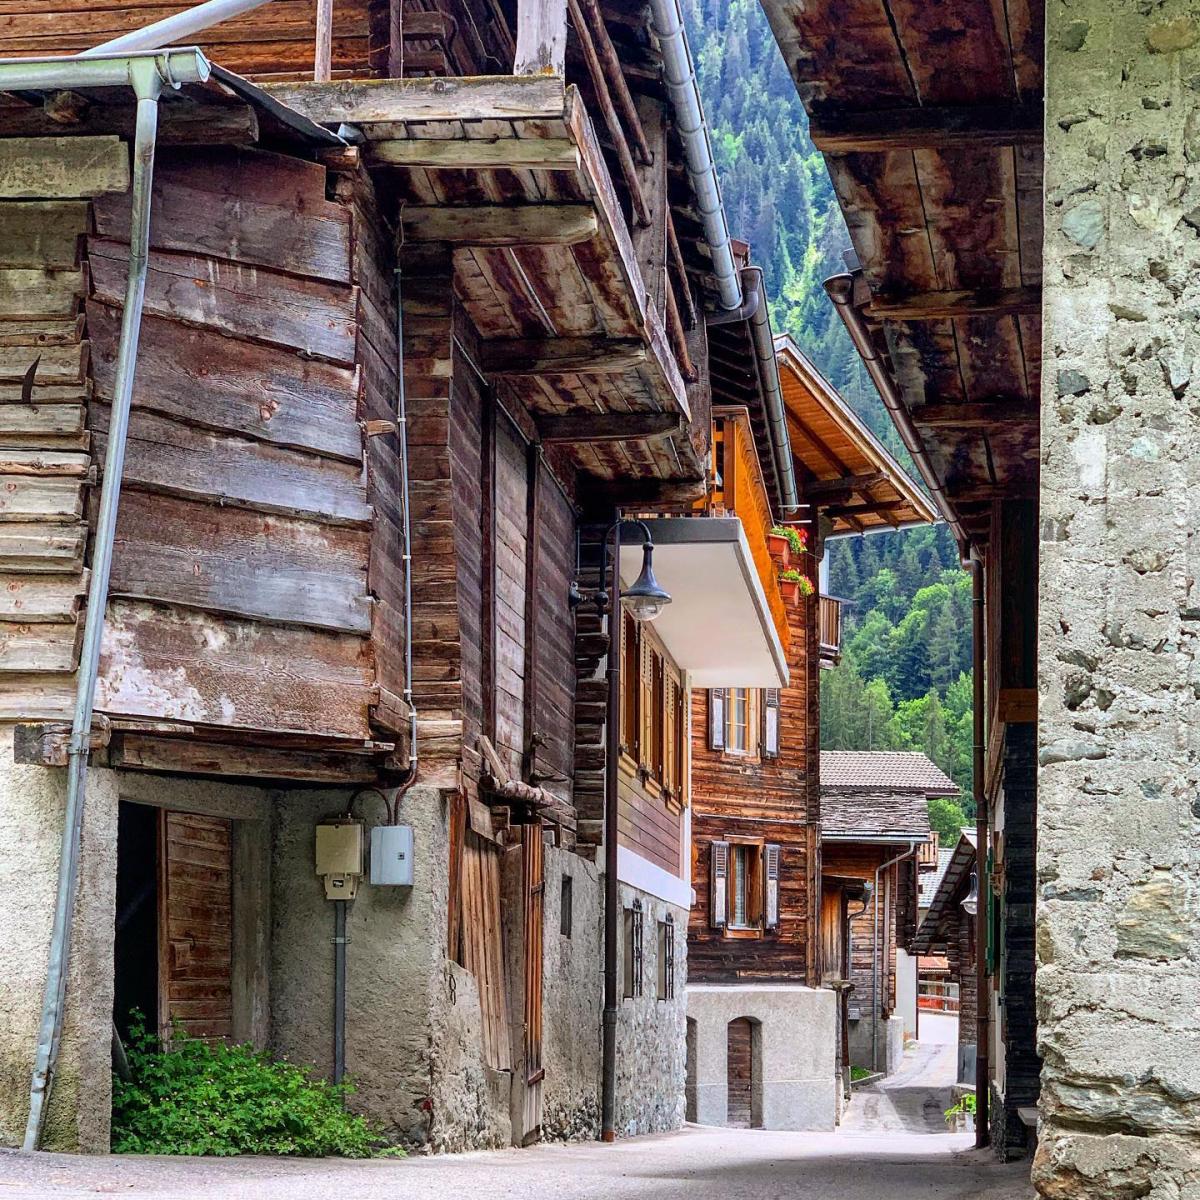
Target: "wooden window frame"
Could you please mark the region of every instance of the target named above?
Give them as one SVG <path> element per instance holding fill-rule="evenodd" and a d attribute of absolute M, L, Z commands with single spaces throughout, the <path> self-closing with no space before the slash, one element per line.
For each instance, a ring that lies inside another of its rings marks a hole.
<path fill-rule="evenodd" d="M 726 755 L 742 759 L 756 759 L 760 755 L 761 690 L 754 688 L 726 688 L 723 749 Z M 745 746 L 735 746 L 733 735 L 735 728 L 740 728 L 734 721 L 740 693 L 745 695 Z"/>
<path fill-rule="evenodd" d="M 724 840 L 729 844 L 728 867 L 726 885 L 726 920 L 723 933 L 729 938 L 758 939 L 764 935 L 764 867 L 765 839 L 733 836 L 727 836 Z M 734 923 L 733 914 L 735 910 L 737 885 L 737 862 L 740 850 L 751 850 L 750 861 L 746 871 L 747 923 L 741 926 Z"/>

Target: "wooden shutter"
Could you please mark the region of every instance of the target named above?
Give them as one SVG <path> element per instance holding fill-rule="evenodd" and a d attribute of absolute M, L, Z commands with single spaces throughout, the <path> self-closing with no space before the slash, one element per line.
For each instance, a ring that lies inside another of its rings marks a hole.
<path fill-rule="evenodd" d="M 640 662 L 637 624 L 629 614 L 623 612 L 620 627 L 622 631 L 621 662 L 622 678 L 621 727 L 621 740 L 624 751 L 637 761 L 639 753 L 640 712 L 639 708 L 640 686 Z"/>
<path fill-rule="evenodd" d="M 780 846 L 776 844 L 767 844 L 764 848 L 763 856 L 764 872 L 764 903 L 763 920 L 766 929 L 773 930 L 779 928 L 780 918 Z"/>
<path fill-rule="evenodd" d="M 678 686 L 670 675 L 664 672 L 664 722 L 662 783 L 671 793 L 674 799 L 678 800 L 676 775 L 677 727 L 677 712 L 676 697 Z"/>
<path fill-rule="evenodd" d="M 728 884 L 730 845 L 724 841 L 713 841 L 710 848 L 710 924 L 717 928 L 724 928 L 727 923 L 727 888 Z"/>
<path fill-rule="evenodd" d="M 780 693 L 778 688 L 764 689 L 762 696 L 762 710 L 761 755 L 765 760 L 779 757 L 780 737 L 779 719 L 780 715 Z"/>
<path fill-rule="evenodd" d="M 639 697 L 640 717 L 638 762 L 644 769 L 654 772 L 654 725 L 653 674 L 654 652 L 647 637 L 643 636 L 640 638 L 639 687 Z"/>
<path fill-rule="evenodd" d="M 725 746 L 725 717 L 727 701 L 727 689 L 721 688 L 709 689 L 709 749 L 723 750 Z"/>

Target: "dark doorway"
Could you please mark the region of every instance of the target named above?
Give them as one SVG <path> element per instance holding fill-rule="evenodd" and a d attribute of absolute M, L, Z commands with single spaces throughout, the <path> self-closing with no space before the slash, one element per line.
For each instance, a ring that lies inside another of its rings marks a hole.
<path fill-rule="evenodd" d="M 158 812 L 154 808 L 122 801 L 119 806 L 118 821 L 114 1020 L 123 1040 L 128 1038 L 130 1012 L 139 1009 L 151 1031 L 156 1028 L 158 1016 Z"/>
<path fill-rule="evenodd" d="M 753 1025 L 747 1017 L 730 1021 L 728 1025 L 728 1083 L 727 1124 L 734 1127 L 750 1128 L 752 1124 L 753 1076 Z"/>

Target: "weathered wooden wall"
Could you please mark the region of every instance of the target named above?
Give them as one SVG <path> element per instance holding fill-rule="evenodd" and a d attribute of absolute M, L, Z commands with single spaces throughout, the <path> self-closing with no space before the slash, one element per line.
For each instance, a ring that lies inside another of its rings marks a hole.
<path fill-rule="evenodd" d="M 351 212 L 326 198 L 326 171 L 317 165 L 259 151 L 163 151 L 157 165 L 150 262 L 97 700 L 102 713 L 251 729 L 368 738 L 372 678 L 367 563 L 371 526 L 358 425 L 358 294 L 351 280 Z M 128 196 L 99 199 L 86 249 L 91 285 L 86 307 L 95 387 L 88 409 L 99 461 L 103 452 L 113 391 L 127 260 Z"/>
<path fill-rule="evenodd" d="M 76 53 L 189 7 L 189 3 L 154 0 L 116 0 L 99 6 L 86 0 L 8 0 L 0 11 L 0 57 L 57 55 Z M 278 0 L 265 7 L 214 26 L 200 34 L 200 43 L 223 67 L 253 78 L 312 78 L 316 30 L 316 0 Z M 389 0 L 333 0 L 332 68 L 335 76 L 362 77 L 387 73 Z"/>
<path fill-rule="evenodd" d="M 697 902 L 692 908 L 689 926 L 689 978 L 703 983 L 749 979 L 817 983 L 819 966 L 819 885 L 821 854 L 817 830 L 819 818 L 819 722 L 817 716 L 819 656 L 816 643 L 817 603 L 814 595 L 785 606 L 790 637 L 789 686 L 780 690 L 778 757 L 772 759 L 729 754 L 708 746 L 708 691 L 692 692 L 692 873 Z M 779 930 L 763 932 L 761 938 L 732 938 L 710 924 L 709 845 L 728 836 L 756 836 L 781 845 Z"/>

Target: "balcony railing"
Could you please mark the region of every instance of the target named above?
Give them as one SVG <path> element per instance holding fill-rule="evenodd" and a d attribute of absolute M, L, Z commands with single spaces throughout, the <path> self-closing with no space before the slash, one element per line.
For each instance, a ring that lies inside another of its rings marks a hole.
<path fill-rule="evenodd" d="M 823 594 L 819 598 L 819 635 L 821 667 L 835 667 L 841 660 L 841 600 Z"/>

